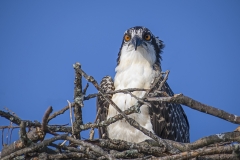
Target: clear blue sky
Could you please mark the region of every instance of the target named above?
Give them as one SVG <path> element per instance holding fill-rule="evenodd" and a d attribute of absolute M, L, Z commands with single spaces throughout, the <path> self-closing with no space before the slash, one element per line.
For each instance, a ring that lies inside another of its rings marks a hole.
<path fill-rule="evenodd" d="M 67 100 L 73 101 L 73 91 L 74 71 L 71 65 L 77 61 L 82 64 L 82 68 L 89 74 L 93 76 L 100 82 L 101 78 L 106 75 L 114 76 L 117 56 L 121 43 L 123 34 L 126 29 L 138 25 L 146 26 L 165 43 L 162 65 L 163 70 L 170 70 L 169 83 L 175 93 L 182 93 L 204 103 L 208 104 L 235 114 L 240 115 L 240 103 L 239 99 L 240 81 L 239 71 L 240 67 L 240 1 L 235 0 L 187 1 L 90 1 L 32 1 L 28 0 L 20 1 L 0 0 L 0 108 L 6 107 L 13 111 L 22 119 L 35 120 L 41 121 L 43 115 L 48 106 L 52 106 L 55 112 L 67 105 Z M 232 131 L 238 126 L 225 121 L 188 108 L 184 107 L 190 123 L 191 142 L 205 136 L 223 132 Z M 93 122 L 95 115 L 95 100 L 85 102 L 83 110 L 84 123 Z M 64 124 L 69 123 L 69 112 L 60 116 L 49 124 Z M 0 117 L 0 125 L 8 125 L 9 122 Z M 87 93 L 96 93 L 95 89 L 91 85 Z M 83 138 L 88 138 L 88 131 L 82 134 Z M 17 129 L 12 139 L 17 140 Z"/>

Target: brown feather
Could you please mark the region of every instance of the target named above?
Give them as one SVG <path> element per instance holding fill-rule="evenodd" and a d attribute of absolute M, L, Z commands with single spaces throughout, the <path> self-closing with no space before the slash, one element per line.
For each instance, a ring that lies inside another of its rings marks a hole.
<path fill-rule="evenodd" d="M 108 113 L 109 104 L 102 96 L 98 96 L 97 99 L 97 112 L 100 108 L 101 109 L 99 114 L 98 118 L 100 122 L 106 120 Z M 115 90 L 113 81 L 111 77 L 109 76 L 105 76 L 102 80 L 100 84 L 100 86 L 103 90 L 104 92 L 113 91 Z M 107 128 L 105 127 L 100 127 L 98 128 L 99 132 L 99 138 L 103 138 L 103 134 L 104 136 L 104 137 L 108 135 L 107 132 Z M 107 96 L 111 99 L 112 97 L 112 95 Z"/>
<path fill-rule="evenodd" d="M 185 143 L 189 142 L 189 125 L 187 117 L 181 105 L 164 102 L 152 102 L 152 104 L 150 108 L 149 107 L 149 111 L 154 132 L 160 137 L 164 139 L 168 139 L 180 142 L 184 142 Z M 171 89 L 167 83 L 166 81 L 161 90 L 162 91 L 166 93 L 170 96 L 174 95 Z M 157 90 L 163 78 L 157 83 L 157 84 L 152 91 L 152 93 L 156 90 Z M 158 93 L 153 96 L 164 96 L 166 95 L 162 93 Z M 150 93 L 150 95 L 154 95 L 152 94 Z"/>

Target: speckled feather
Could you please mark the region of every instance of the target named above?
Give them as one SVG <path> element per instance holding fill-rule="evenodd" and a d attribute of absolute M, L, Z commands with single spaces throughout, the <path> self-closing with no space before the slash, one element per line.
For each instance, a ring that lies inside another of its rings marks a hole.
<path fill-rule="evenodd" d="M 153 102 L 152 101 L 150 109 L 149 107 L 149 112 L 151 116 L 151 121 L 153 125 L 153 129 L 154 131 L 158 136 L 163 138 L 186 143 L 190 141 L 189 138 L 189 125 L 187 117 L 181 105 L 177 104 L 170 103 L 164 102 Z M 162 91 L 166 93 L 170 96 L 174 96 L 174 94 L 166 81 L 161 90 Z M 158 87 L 160 85 L 161 81 L 154 87 L 154 88 L 150 94 L 154 92 Z M 155 97 L 165 96 L 167 95 L 165 95 L 160 93 L 154 96 L 157 96 Z"/>
<path fill-rule="evenodd" d="M 100 108 L 100 112 L 98 118 L 101 121 L 106 120 L 106 119 L 108 112 L 109 104 L 102 96 L 98 96 L 97 99 L 97 112 Z M 109 76 L 105 76 L 102 80 L 100 84 L 100 86 L 103 90 L 104 92 L 113 91 L 115 90 L 114 84 L 112 78 Z M 99 132 L 99 137 L 102 138 L 104 133 L 106 137 L 107 136 L 107 132 L 106 127 L 100 127 L 98 128 Z M 112 97 L 112 95 L 109 95 L 110 100 Z"/>

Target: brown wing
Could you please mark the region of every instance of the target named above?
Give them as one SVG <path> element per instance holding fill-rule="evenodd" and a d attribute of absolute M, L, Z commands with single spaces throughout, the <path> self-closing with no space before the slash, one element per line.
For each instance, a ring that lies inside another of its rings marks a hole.
<path fill-rule="evenodd" d="M 97 113 L 99 109 L 100 111 L 98 116 L 99 122 L 100 122 L 104 120 L 106 120 L 108 112 L 109 104 L 102 96 L 98 96 L 97 99 Z M 111 77 L 109 76 L 105 76 L 102 80 L 100 84 L 100 86 L 103 90 L 104 92 L 113 91 L 115 90 L 113 81 Z M 100 127 L 98 128 L 99 134 L 99 138 L 103 138 L 103 135 L 107 136 L 107 128 L 105 127 Z M 112 97 L 112 95 L 109 95 L 110 100 Z"/>
<path fill-rule="evenodd" d="M 153 127 L 154 132 L 160 137 L 164 139 L 168 139 L 180 142 L 182 142 L 186 143 L 190 141 L 189 138 L 189 125 L 187 117 L 181 105 L 163 102 L 152 102 L 152 104 L 150 108 L 149 109 L 151 120 Z M 171 96 L 175 95 L 167 83 L 166 81 L 161 90 L 162 91 L 166 93 L 170 96 Z M 155 91 L 157 89 L 160 84 L 160 80 L 155 87 Z M 160 93 L 154 96 L 167 96 L 162 94 L 164 93 Z M 152 92 L 153 94 L 154 90 L 154 88 Z"/>

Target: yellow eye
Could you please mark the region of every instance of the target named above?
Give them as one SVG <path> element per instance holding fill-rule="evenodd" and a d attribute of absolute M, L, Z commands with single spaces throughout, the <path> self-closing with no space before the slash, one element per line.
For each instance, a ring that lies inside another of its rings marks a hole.
<path fill-rule="evenodd" d="M 144 38 L 147 42 L 148 41 L 151 39 L 151 35 L 150 34 L 146 34 L 145 36 L 144 34 Z"/>
<path fill-rule="evenodd" d="M 126 34 L 124 37 L 124 39 L 126 42 L 130 40 L 131 39 L 130 35 Z"/>

